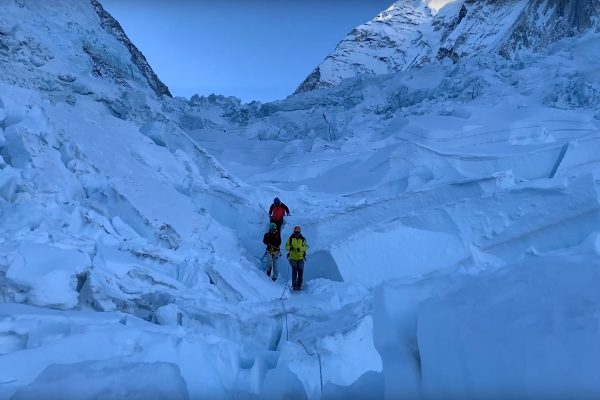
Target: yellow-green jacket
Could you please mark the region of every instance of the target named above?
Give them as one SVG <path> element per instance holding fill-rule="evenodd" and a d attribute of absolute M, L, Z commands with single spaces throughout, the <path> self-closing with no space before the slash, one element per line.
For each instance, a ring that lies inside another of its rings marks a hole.
<path fill-rule="evenodd" d="M 285 248 L 288 253 L 288 258 L 295 261 L 304 260 L 305 256 L 308 246 L 304 237 L 301 235 L 298 237 L 294 237 L 292 234 L 286 243 Z"/>

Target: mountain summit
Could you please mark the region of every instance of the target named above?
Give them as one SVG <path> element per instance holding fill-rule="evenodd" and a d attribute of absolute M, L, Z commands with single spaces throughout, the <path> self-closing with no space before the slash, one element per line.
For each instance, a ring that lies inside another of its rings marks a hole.
<path fill-rule="evenodd" d="M 455 63 L 458 59 L 488 52 L 496 53 L 505 58 L 514 60 L 522 50 L 535 51 L 565 37 L 573 35 L 594 26 L 599 27 L 600 0 L 536 0 L 532 1 L 514 0 L 461 0 L 450 2 L 437 13 L 429 7 L 429 0 L 399 0 L 371 21 L 354 29 L 297 88 L 295 94 L 336 85 L 343 79 L 363 74 L 380 74 L 407 70 L 438 60 L 449 59 Z"/>
<path fill-rule="evenodd" d="M 432 22 L 433 15 L 431 10 L 423 0 L 402 0 L 396 2 L 386 10 L 370 21 L 354 29 L 338 44 L 336 48 L 297 88 L 296 93 L 304 92 L 336 85 L 343 79 L 362 74 L 380 74 L 404 70 L 412 63 L 416 56 L 413 44 L 419 41 L 422 35 L 421 29 Z"/>

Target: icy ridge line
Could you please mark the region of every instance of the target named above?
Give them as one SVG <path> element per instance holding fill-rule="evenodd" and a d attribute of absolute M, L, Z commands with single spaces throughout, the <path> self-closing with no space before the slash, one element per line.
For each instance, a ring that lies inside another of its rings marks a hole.
<path fill-rule="evenodd" d="M 97 0 L 90 0 L 90 1 L 99 17 L 101 27 L 111 34 L 127 47 L 131 55 L 131 60 L 141 73 L 146 79 L 151 89 L 155 92 L 157 96 L 167 95 L 168 97 L 172 97 L 169 88 L 163 83 L 150 66 L 142 52 L 132 43 L 117 20 L 108 12 L 104 8 Z"/>

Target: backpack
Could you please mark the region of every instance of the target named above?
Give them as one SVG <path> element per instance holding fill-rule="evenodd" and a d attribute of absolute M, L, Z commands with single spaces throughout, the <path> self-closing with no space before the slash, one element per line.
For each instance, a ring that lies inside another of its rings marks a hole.
<path fill-rule="evenodd" d="M 274 220 L 278 221 L 283 220 L 285 213 L 285 212 L 284 208 L 280 205 L 277 205 L 273 207 L 271 218 Z"/>

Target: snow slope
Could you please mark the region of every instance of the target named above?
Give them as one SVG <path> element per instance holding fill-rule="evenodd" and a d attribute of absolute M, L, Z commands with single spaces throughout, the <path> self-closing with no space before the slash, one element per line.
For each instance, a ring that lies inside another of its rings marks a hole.
<path fill-rule="evenodd" d="M 238 99 L 219 96 L 185 98 L 158 97 L 118 32 L 104 29 L 94 3 L 65 1 L 49 4 L 22 0 L 2 3 L 0 16 L 0 294 L 0 398 L 39 398 L 41 394 L 78 398 L 331 398 L 362 397 L 455 398 L 539 397 L 568 393 L 571 398 L 598 397 L 598 294 L 600 137 L 600 33 L 596 27 L 545 44 L 517 62 L 490 51 L 448 63 L 432 63 L 415 70 L 348 79 L 332 88 L 304 93 L 278 102 L 241 104 Z M 282 276 L 275 284 L 263 273 L 261 238 L 267 223 L 266 209 L 276 195 L 292 209 L 283 233 L 284 240 L 295 224 L 301 225 L 309 245 L 304 292 L 290 294 L 288 263 L 280 259 Z M 506 14 L 519 12 L 516 2 L 496 6 Z M 91 54 L 103 55 L 101 65 Z"/>

